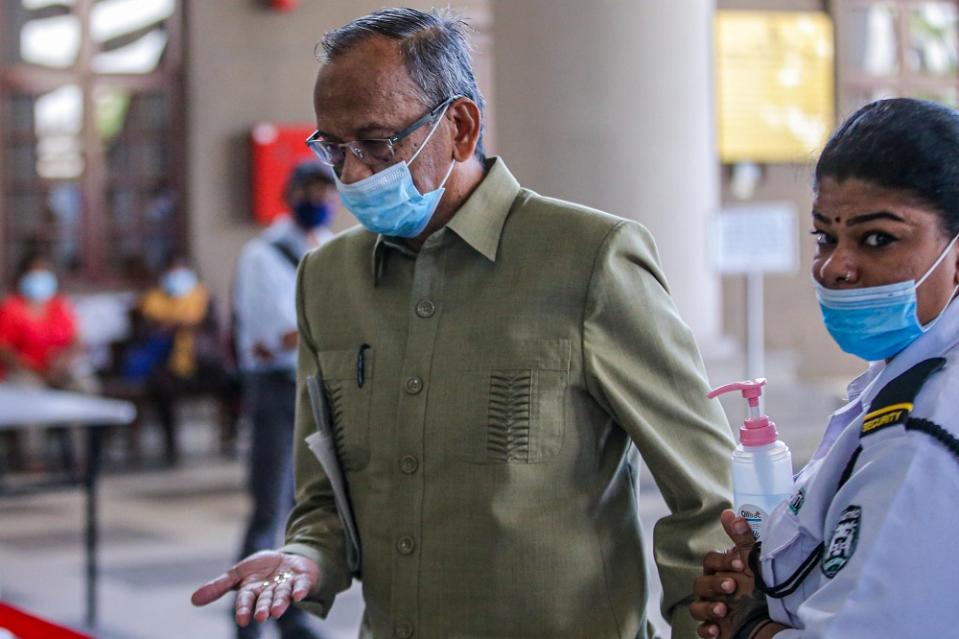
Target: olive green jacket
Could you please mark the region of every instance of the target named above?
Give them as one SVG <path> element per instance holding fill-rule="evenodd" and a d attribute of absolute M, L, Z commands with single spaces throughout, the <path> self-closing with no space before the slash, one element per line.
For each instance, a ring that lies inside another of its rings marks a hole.
<path fill-rule="evenodd" d="M 522 189 L 498 158 L 490 162 L 487 176 L 446 227 L 430 236 L 418 253 L 359 228 L 347 231 L 306 257 L 299 273 L 300 359 L 295 451 L 296 505 L 289 519 L 285 551 L 309 556 L 321 564 L 321 583 L 305 607 L 325 615 L 336 593 L 350 586 L 343 534 L 325 474 L 302 440 L 316 430 L 304 379 L 321 370 L 361 542 L 363 590 L 367 606 L 363 635 L 376 637 L 629 638 L 646 635 L 647 576 L 638 516 L 635 447 L 651 471 L 672 513 L 654 525 L 654 552 L 664 587 L 663 611 L 678 639 L 696 636 L 686 605 L 704 553 L 725 543 L 717 518 L 730 499 L 729 457 L 733 442 L 720 404 L 705 398 L 708 386 L 696 344 L 670 298 L 652 238 L 642 225 Z"/>

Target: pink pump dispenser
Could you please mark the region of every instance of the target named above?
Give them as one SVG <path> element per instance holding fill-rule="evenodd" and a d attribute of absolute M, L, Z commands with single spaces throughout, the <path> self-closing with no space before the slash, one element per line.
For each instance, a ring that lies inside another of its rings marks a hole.
<path fill-rule="evenodd" d="M 761 446 L 775 442 L 778 435 L 774 422 L 769 419 L 768 415 L 760 414 L 760 398 L 767 381 L 764 377 L 752 380 L 728 384 L 713 390 L 706 396 L 711 399 L 730 392 L 740 391 L 743 398 L 748 401 L 749 413 L 740 430 L 740 442 L 745 446 Z"/>
<path fill-rule="evenodd" d="M 760 399 L 767 381 L 763 378 L 726 384 L 711 391 L 706 397 L 713 399 L 723 394 L 739 391 L 748 404 L 748 414 L 739 430 L 740 440 L 731 458 L 735 510 L 739 516 L 747 520 L 757 541 L 762 539 L 762 529 L 768 514 L 791 494 L 793 487 L 791 453 L 785 443 L 779 440 L 775 424 L 768 416 L 760 412 Z"/>

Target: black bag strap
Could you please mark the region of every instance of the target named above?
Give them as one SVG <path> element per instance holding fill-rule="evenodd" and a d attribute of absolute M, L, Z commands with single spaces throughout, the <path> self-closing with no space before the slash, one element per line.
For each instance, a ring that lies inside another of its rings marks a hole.
<path fill-rule="evenodd" d="M 270 245 L 276 249 L 294 268 L 298 268 L 301 258 L 287 245 L 281 241 L 277 240 L 270 242 Z"/>

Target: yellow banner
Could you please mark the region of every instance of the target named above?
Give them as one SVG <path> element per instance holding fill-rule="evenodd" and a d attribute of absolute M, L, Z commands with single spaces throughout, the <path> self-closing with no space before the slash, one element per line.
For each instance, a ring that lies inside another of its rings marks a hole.
<path fill-rule="evenodd" d="M 718 11 L 716 23 L 716 41 L 718 136 L 720 159 L 726 163 L 750 161 L 765 163 L 778 162 L 813 162 L 833 129 L 835 118 L 833 25 L 829 16 L 821 12 Z"/>

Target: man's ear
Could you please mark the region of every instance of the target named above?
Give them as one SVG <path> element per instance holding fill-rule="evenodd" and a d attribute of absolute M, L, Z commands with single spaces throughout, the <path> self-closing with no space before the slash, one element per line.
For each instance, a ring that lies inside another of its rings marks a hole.
<path fill-rule="evenodd" d="M 474 155 L 479 139 L 482 125 L 481 116 L 478 106 L 471 100 L 467 98 L 461 98 L 451 104 L 445 116 L 452 120 L 455 126 L 453 143 L 454 149 L 454 159 L 459 162 L 466 162 Z"/>

